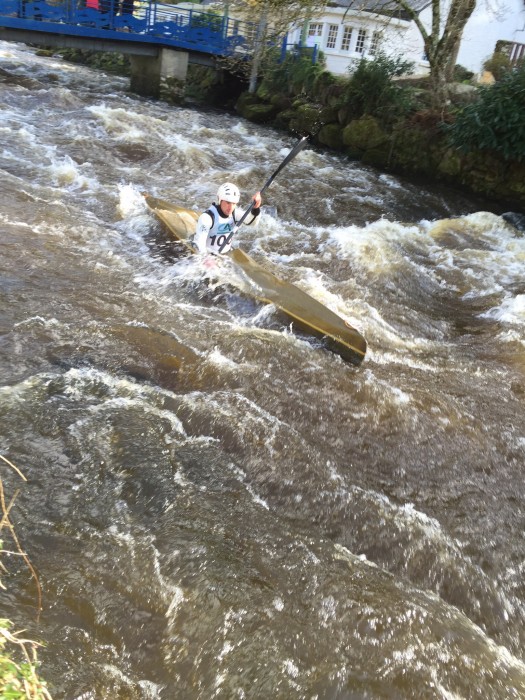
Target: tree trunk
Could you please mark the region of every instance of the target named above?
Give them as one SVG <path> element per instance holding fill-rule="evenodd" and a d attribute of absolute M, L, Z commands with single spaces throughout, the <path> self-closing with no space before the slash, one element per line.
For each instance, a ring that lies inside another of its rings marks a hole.
<path fill-rule="evenodd" d="M 427 58 L 430 66 L 430 78 L 433 91 L 432 107 L 443 113 L 448 103 L 448 84 L 452 79 L 463 31 L 476 6 L 476 0 L 450 0 L 447 16 L 443 14 L 442 0 L 432 0 L 432 17 L 430 30 L 424 25 L 418 12 L 407 0 L 395 0 L 396 4 L 405 11 L 416 25 L 423 39 Z"/>
<path fill-rule="evenodd" d="M 446 78 L 448 82 L 452 82 L 454 78 L 455 67 L 457 62 L 457 58 L 459 51 L 460 45 L 460 41 L 457 41 L 456 45 L 452 50 L 447 62 L 446 71 Z"/>
<path fill-rule="evenodd" d="M 433 66 L 431 63 L 431 72 L 430 76 L 432 89 L 432 106 L 436 111 L 443 112 L 448 104 L 449 98 L 448 83 L 446 66 L 439 62 L 438 62 Z"/>
<path fill-rule="evenodd" d="M 257 88 L 257 80 L 264 50 L 264 40 L 266 33 L 267 21 L 266 14 L 266 10 L 263 9 L 262 13 L 261 13 L 254 43 L 254 51 L 252 61 L 249 84 L 248 93 L 254 94 Z"/>

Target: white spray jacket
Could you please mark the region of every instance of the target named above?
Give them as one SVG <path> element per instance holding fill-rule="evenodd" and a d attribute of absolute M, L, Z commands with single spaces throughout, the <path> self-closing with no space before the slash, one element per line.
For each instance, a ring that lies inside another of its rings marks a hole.
<path fill-rule="evenodd" d="M 222 246 L 238 221 L 242 218 L 245 210 L 236 208 L 230 217 L 224 217 L 220 211 L 219 207 L 214 203 L 209 209 L 201 214 L 197 222 L 196 232 L 194 236 L 193 240 L 199 252 L 204 253 L 210 253 L 218 255 Z M 254 208 L 243 223 L 249 225 L 255 223 L 258 219 L 260 210 Z M 222 251 L 223 255 L 231 249 L 232 245 L 228 244 Z"/>

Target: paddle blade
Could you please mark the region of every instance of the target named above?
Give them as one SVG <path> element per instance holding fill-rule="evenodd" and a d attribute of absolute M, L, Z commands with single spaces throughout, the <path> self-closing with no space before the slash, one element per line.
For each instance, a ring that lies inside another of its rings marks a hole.
<path fill-rule="evenodd" d="M 299 140 L 293 148 L 287 155 L 278 167 L 265 184 L 261 190 L 260 189 L 261 194 L 267 189 L 277 175 L 290 161 L 294 159 L 301 150 L 305 147 L 308 142 L 309 136 L 304 136 Z"/>

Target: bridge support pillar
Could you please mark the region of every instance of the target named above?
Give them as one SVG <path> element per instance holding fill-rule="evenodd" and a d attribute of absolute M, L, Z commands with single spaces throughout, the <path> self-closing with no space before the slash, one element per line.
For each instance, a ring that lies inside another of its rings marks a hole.
<path fill-rule="evenodd" d="M 189 54 L 185 52 L 162 48 L 156 57 L 135 55 L 130 55 L 131 73 L 130 89 L 134 92 L 143 96 L 159 97 L 164 96 L 176 101 L 183 97 L 189 59 Z"/>

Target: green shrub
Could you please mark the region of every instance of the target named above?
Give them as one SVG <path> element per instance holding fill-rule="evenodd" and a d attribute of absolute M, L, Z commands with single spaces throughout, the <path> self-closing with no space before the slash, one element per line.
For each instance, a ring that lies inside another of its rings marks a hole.
<path fill-rule="evenodd" d="M 313 85 L 313 98 L 317 101 L 325 105 L 332 103 L 336 103 L 343 93 L 348 81 L 344 78 L 324 69 L 316 75 Z"/>
<path fill-rule="evenodd" d="M 191 16 L 191 28 L 198 28 L 202 27 L 214 32 L 221 32 L 223 25 L 223 17 L 222 12 L 215 10 L 211 10 L 206 12 L 194 12 Z"/>
<path fill-rule="evenodd" d="M 36 647 L 40 645 L 28 639 L 22 639 L 19 633 L 11 631 L 12 623 L 4 618 L 0 618 L 0 700 L 52 700 L 45 682 L 39 678 L 37 671 L 38 663 L 36 653 Z M 40 599 L 40 587 L 36 574 L 25 553 L 20 549 L 20 545 L 9 517 L 9 510 L 13 502 L 7 507 L 7 501 L 1 477 L 0 479 L 0 533 L 4 528 L 9 534 L 18 552 L 26 563 L 37 582 L 39 594 L 39 608 L 41 608 Z M 0 466 L 7 464 L 26 481 L 25 477 L 15 465 L 6 458 L 0 454 Z M 0 556 L 4 551 L 3 540 L 0 540 Z M 0 573 L 6 572 L 0 557 Z M 5 589 L 0 579 L 0 591 Z"/>
<path fill-rule="evenodd" d="M 500 81 L 512 71 L 512 67 L 509 56 L 503 52 L 495 52 L 492 57 L 486 60 L 483 65 L 484 70 L 491 73 L 496 81 Z"/>
<path fill-rule="evenodd" d="M 467 82 L 471 81 L 474 76 L 473 72 L 458 64 L 456 64 L 454 68 L 453 75 L 453 80 L 456 82 Z"/>
<path fill-rule="evenodd" d="M 325 59 L 320 51 L 317 63 L 312 64 L 311 50 L 298 52 L 289 51 L 284 60 L 279 63 L 275 53 L 266 64 L 264 83 L 271 91 L 291 95 L 306 94 L 312 97 L 315 92 L 315 87 L 318 76 L 324 72 Z"/>
<path fill-rule="evenodd" d="M 350 107 L 353 118 L 358 118 L 366 114 L 376 116 L 386 125 L 390 125 L 409 112 L 411 104 L 411 92 L 410 88 L 398 86 L 392 79 L 413 73 L 413 64 L 400 58 L 391 58 L 380 52 L 373 60 L 362 58 L 351 76 L 344 94 L 343 101 Z"/>
<path fill-rule="evenodd" d="M 52 700 L 44 682 L 38 677 L 36 669 L 37 662 L 34 650 L 34 643 L 26 640 L 22 640 L 10 631 L 11 623 L 7 620 L 0 618 L 0 698 L 7 700 Z M 30 657 L 27 648 L 28 643 L 33 649 L 33 653 Z M 16 655 L 21 656 L 20 660 L 14 661 Z"/>
<path fill-rule="evenodd" d="M 469 105 L 459 112 L 454 123 L 446 128 L 451 145 L 460 151 L 467 152 L 478 150 L 492 151 L 507 160 L 522 161 L 525 157 L 525 90 L 525 66 L 508 73 L 498 82 L 491 86 L 479 88 L 480 98 L 476 103 Z"/>

